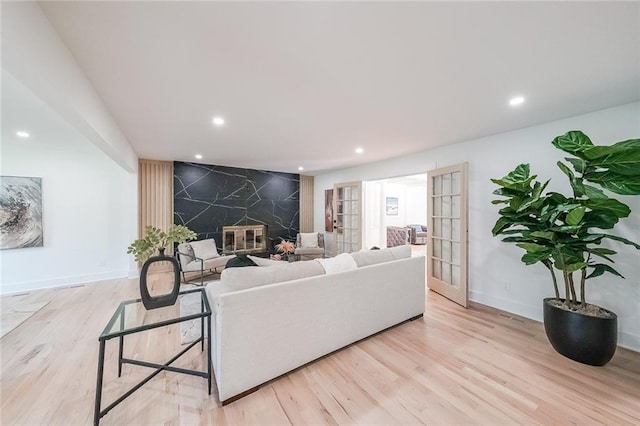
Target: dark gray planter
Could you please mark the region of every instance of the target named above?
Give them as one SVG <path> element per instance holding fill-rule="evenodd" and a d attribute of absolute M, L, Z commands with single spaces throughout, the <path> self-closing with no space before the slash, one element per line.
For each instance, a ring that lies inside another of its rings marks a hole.
<path fill-rule="evenodd" d="M 176 303 L 180 287 L 180 281 L 179 277 L 180 267 L 175 257 L 164 255 L 165 249 L 160 247 L 158 256 L 151 257 L 146 261 L 144 263 L 140 275 L 139 283 L 142 303 L 147 310 L 170 306 Z M 163 262 L 171 264 L 173 271 L 173 286 L 170 293 L 157 296 L 151 296 L 147 284 L 147 276 L 150 266 L 156 262 Z"/>
<path fill-rule="evenodd" d="M 603 366 L 613 357 L 617 346 L 617 315 L 611 311 L 605 310 L 612 314 L 612 318 L 600 318 L 562 309 L 548 304 L 555 298 L 544 298 L 543 303 L 544 325 L 547 336 L 554 349 L 561 354 L 580 363 L 597 366 Z"/>

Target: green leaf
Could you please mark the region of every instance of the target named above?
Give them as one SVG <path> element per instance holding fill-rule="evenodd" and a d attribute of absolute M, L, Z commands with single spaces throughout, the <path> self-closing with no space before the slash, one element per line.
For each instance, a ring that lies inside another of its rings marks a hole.
<path fill-rule="evenodd" d="M 606 238 L 624 243 L 625 244 L 633 246 L 637 249 L 640 250 L 640 245 L 629 240 L 615 235 L 609 234 L 602 234 L 604 238 Z"/>
<path fill-rule="evenodd" d="M 555 233 L 548 231 L 535 231 L 530 234 L 531 237 L 545 239 L 545 240 L 554 241 L 555 237 Z"/>
<path fill-rule="evenodd" d="M 577 263 L 572 263 L 565 266 L 564 270 L 569 273 L 572 273 L 584 268 L 588 265 L 584 262 L 575 262 Z"/>
<path fill-rule="evenodd" d="M 500 217 L 497 221 L 492 230 L 492 236 L 496 236 L 501 233 L 500 232 L 513 224 L 514 223 L 510 220 L 504 217 Z"/>
<path fill-rule="evenodd" d="M 524 249 L 528 252 L 533 253 L 545 251 L 549 251 L 549 249 L 545 246 L 534 243 L 520 243 L 515 245 L 517 246 Z"/>
<path fill-rule="evenodd" d="M 595 212 L 604 211 L 612 214 L 619 218 L 623 218 L 628 217 L 631 212 L 630 208 L 625 204 L 617 200 L 608 198 L 609 199 L 604 199 L 586 200 L 584 203 L 585 206 Z"/>
<path fill-rule="evenodd" d="M 589 138 L 581 131 L 570 131 L 563 135 L 555 138 L 552 143 L 555 147 L 578 157 L 583 158 L 582 153 L 584 149 L 594 145 Z"/>
<path fill-rule="evenodd" d="M 524 254 L 521 258 L 522 262 L 526 264 L 526 265 L 530 265 L 534 264 L 538 262 L 542 262 L 550 258 L 550 249 L 549 252 L 542 252 L 532 253 L 528 252 Z"/>
<path fill-rule="evenodd" d="M 634 176 L 628 176 L 619 174 L 612 171 L 596 171 L 594 172 L 585 174 L 584 178 L 589 181 L 597 184 L 608 190 L 621 195 L 640 195 L 640 175 Z"/>
<path fill-rule="evenodd" d="M 567 215 L 565 220 L 568 225 L 576 225 L 580 224 L 581 221 L 584 216 L 586 209 L 585 207 L 581 206 L 570 211 Z"/>
<path fill-rule="evenodd" d="M 618 276 L 622 278 L 625 278 L 620 273 L 610 266 L 605 264 L 594 264 L 596 265 L 592 265 L 594 271 L 585 278 L 588 279 L 596 277 L 602 275 L 606 272 L 608 272 Z"/>
<path fill-rule="evenodd" d="M 566 157 L 565 160 L 571 164 L 576 172 L 583 174 L 585 170 L 586 166 L 585 161 L 581 159 L 575 158 Z"/>

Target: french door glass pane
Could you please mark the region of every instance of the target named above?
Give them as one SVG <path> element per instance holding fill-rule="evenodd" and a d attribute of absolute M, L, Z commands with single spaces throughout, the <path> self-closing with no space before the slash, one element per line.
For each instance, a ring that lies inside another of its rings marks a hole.
<path fill-rule="evenodd" d="M 445 261 L 451 262 L 451 243 L 448 241 L 442 241 L 442 254 L 441 258 Z"/>
<path fill-rule="evenodd" d="M 441 240 L 433 238 L 433 257 L 440 258 L 442 257 Z"/>
<path fill-rule="evenodd" d="M 457 218 L 461 217 L 460 216 L 460 207 L 461 209 L 460 202 L 460 196 L 453 196 L 452 199 L 452 208 L 451 210 L 452 212 L 451 216 Z"/>
<path fill-rule="evenodd" d="M 442 202 L 441 197 L 433 197 L 433 216 L 442 216 Z"/>
<path fill-rule="evenodd" d="M 452 266 L 452 271 L 451 284 L 457 288 L 460 284 L 460 268 L 456 266 Z"/>
<path fill-rule="evenodd" d="M 460 241 L 460 220 L 458 219 L 452 219 L 452 228 L 451 226 L 452 232 L 452 237 L 451 239 L 455 241 Z"/>
<path fill-rule="evenodd" d="M 442 238 L 450 240 L 451 238 L 451 220 L 449 219 L 442 219 Z"/>
<path fill-rule="evenodd" d="M 433 224 L 431 232 L 434 237 L 442 237 L 441 227 L 443 226 L 441 224 L 442 220 L 440 219 L 434 218 L 433 220 Z"/>
<path fill-rule="evenodd" d="M 437 260 L 433 260 L 433 276 L 438 279 L 441 279 L 441 262 Z"/>
<path fill-rule="evenodd" d="M 442 216 L 445 217 L 450 217 L 451 215 L 451 197 L 449 196 L 443 196 L 442 199 Z"/>
<path fill-rule="evenodd" d="M 450 194 L 451 192 L 451 174 L 446 174 L 442 175 L 442 194 Z"/>
<path fill-rule="evenodd" d="M 461 173 L 459 172 L 455 172 L 451 174 L 452 178 L 452 186 L 451 190 L 452 194 L 460 194 L 461 190 Z"/>
<path fill-rule="evenodd" d="M 436 176 L 433 180 L 433 194 L 436 195 L 440 195 L 442 192 L 441 178 L 440 176 Z"/>
<path fill-rule="evenodd" d="M 460 248 L 460 243 L 458 243 L 454 242 L 453 244 L 452 242 L 452 263 L 455 265 L 460 265 L 460 252 L 459 254 Z"/>
<path fill-rule="evenodd" d="M 442 281 L 448 284 L 451 284 L 451 265 L 448 264 L 443 262 L 442 265 Z"/>

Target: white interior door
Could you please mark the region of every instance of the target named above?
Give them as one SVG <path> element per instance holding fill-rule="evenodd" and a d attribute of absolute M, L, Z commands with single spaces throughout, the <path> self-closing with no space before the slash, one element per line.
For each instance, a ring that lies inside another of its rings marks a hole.
<path fill-rule="evenodd" d="M 362 182 L 351 182 L 349 183 L 340 183 L 334 185 L 334 227 L 335 255 L 347 252 L 360 251 L 362 238 Z"/>
<path fill-rule="evenodd" d="M 427 209 L 428 213 L 427 278 L 427 284 L 430 289 L 465 307 L 468 303 L 467 274 L 468 211 L 467 192 L 467 162 L 453 166 L 434 170 L 428 173 L 427 194 L 428 198 Z"/>

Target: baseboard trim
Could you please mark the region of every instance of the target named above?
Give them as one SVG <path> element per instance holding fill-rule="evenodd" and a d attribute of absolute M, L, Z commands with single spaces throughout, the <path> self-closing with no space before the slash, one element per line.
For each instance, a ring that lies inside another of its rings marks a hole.
<path fill-rule="evenodd" d="M 488 295 L 481 292 L 469 291 L 469 299 L 474 302 L 534 320 L 538 322 L 543 322 L 542 307 L 542 301 L 540 300 L 539 306 L 535 307 L 510 300 Z M 618 346 L 627 349 L 640 353 L 640 336 L 618 329 Z"/>
<path fill-rule="evenodd" d="M 22 293 L 30 291 L 52 288 L 65 287 L 111 279 L 124 278 L 129 278 L 129 270 L 114 270 L 95 274 L 89 274 L 83 275 L 62 277 L 45 280 L 39 280 L 29 281 L 7 284 L 3 284 L 0 290 L 0 295 L 11 295 L 15 293 Z"/>

